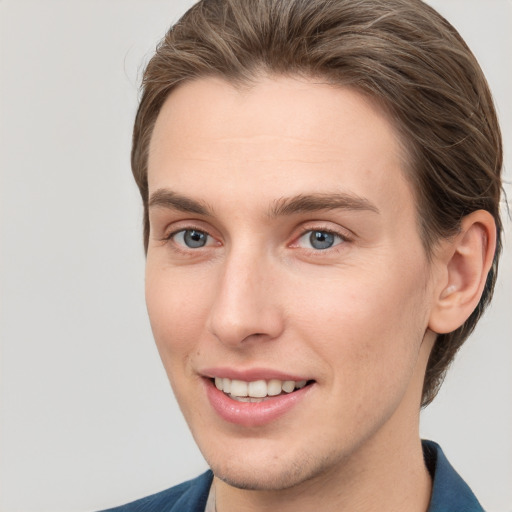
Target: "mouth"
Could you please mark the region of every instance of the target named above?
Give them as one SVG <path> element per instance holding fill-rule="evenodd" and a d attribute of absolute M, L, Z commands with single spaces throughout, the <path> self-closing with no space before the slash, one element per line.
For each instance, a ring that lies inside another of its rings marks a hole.
<path fill-rule="evenodd" d="M 278 379 L 246 381 L 220 377 L 215 377 L 210 379 L 217 389 L 233 400 L 240 402 L 259 403 L 277 397 L 284 395 L 289 395 L 312 384 L 315 381 L 300 380 L 296 381 L 292 380 L 280 380 Z"/>
<path fill-rule="evenodd" d="M 203 369 L 202 375 L 206 396 L 215 415 L 228 423 L 244 427 L 261 427 L 272 424 L 283 416 L 298 414 L 305 409 L 298 404 L 312 403 L 305 397 L 316 396 L 317 381 L 307 379 L 300 375 L 294 375 L 264 368 L 255 368 L 244 370 L 230 368 Z"/>

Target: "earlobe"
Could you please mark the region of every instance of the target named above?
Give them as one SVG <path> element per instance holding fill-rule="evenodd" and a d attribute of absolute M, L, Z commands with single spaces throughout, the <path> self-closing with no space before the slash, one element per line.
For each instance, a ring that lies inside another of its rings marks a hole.
<path fill-rule="evenodd" d="M 439 256 L 440 264 L 443 268 L 434 293 L 434 300 L 429 322 L 429 328 L 436 333 L 441 334 L 454 331 L 464 323 L 477 306 L 484 288 L 488 273 L 491 267 L 494 255 L 496 243 L 496 227 L 494 219 L 488 211 L 478 210 L 463 218 L 460 231 L 456 236 L 448 240 L 443 241 Z"/>

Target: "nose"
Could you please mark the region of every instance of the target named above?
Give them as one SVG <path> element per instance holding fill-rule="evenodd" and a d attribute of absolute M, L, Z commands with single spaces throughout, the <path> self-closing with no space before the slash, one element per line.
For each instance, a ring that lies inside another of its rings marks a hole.
<path fill-rule="evenodd" d="M 278 282 L 276 270 L 268 259 L 248 251 L 242 252 L 233 252 L 225 259 L 209 317 L 209 330 L 220 342 L 232 348 L 242 348 L 252 341 L 259 340 L 269 340 L 277 338 L 282 333 L 284 322 L 282 313 L 278 303 Z"/>

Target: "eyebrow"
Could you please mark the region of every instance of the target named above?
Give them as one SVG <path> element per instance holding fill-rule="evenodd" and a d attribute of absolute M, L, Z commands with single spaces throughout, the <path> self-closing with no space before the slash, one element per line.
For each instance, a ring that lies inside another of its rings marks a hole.
<path fill-rule="evenodd" d="M 301 194 L 290 197 L 281 198 L 273 202 L 268 211 L 268 216 L 272 218 L 316 211 L 340 209 L 362 211 L 369 211 L 379 214 L 379 210 L 375 205 L 365 198 L 349 193 L 314 193 L 312 194 Z M 205 202 L 196 200 L 167 189 L 158 189 L 151 196 L 148 203 L 149 208 L 161 207 L 204 216 L 213 216 L 213 209 Z"/>
<path fill-rule="evenodd" d="M 181 211 L 187 213 L 191 213 L 206 216 L 212 216 L 213 210 L 208 204 L 182 195 L 167 189 L 157 189 L 151 196 L 148 203 L 149 208 L 160 207 Z"/>
<path fill-rule="evenodd" d="M 316 193 L 312 194 L 302 194 L 287 198 L 282 198 L 276 201 L 271 207 L 268 214 L 271 218 L 309 212 L 340 209 L 346 210 L 369 211 L 379 214 L 379 208 L 375 205 L 365 198 L 349 193 Z"/>

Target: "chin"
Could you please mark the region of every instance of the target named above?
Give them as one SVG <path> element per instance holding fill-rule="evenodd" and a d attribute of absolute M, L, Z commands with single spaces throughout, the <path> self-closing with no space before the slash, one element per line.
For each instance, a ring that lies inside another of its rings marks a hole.
<path fill-rule="evenodd" d="M 223 471 L 212 468 L 214 475 L 227 484 L 238 489 L 260 491 L 278 491 L 292 488 L 308 480 L 301 468 L 288 468 L 276 474 L 272 472 L 269 474 L 266 470 L 257 471 L 253 470 L 236 471 L 228 469 Z"/>
<path fill-rule="evenodd" d="M 293 460 L 284 460 L 278 456 L 274 456 L 269 462 L 252 463 L 242 456 L 235 461 L 224 461 L 218 464 L 208 462 L 215 476 L 227 484 L 238 489 L 261 491 L 279 491 L 293 488 L 311 480 L 327 472 L 333 461 L 329 460 L 313 460 L 308 454 L 297 455 Z"/>

